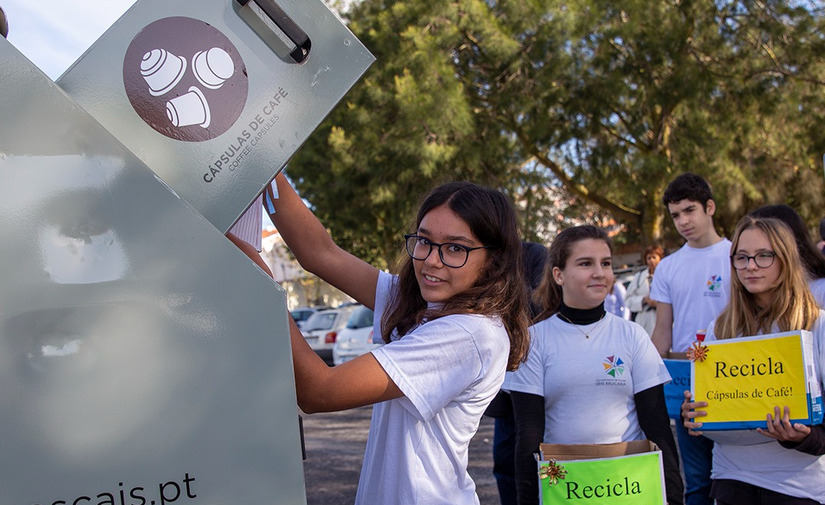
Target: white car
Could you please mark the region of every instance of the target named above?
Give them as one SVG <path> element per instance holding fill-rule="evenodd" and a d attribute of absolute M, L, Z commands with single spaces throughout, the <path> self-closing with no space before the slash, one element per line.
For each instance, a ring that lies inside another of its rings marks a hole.
<path fill-rule="evenodd" d="M 345 327 L 339 334 L 333 347 L 332 353 L 334 365 L 338 365 L 351 360 L 376 348 L 383 344 L 382 336 L 373 334 L 373 320 L 374 314 L 372 310 L 364 306 L 358 306 L 350 316 Z"/>
<path fill-rule="evenodd" d="M 345 306 L 332 309 L 325 309 L 314 312 L 304 323 L 300 329 L 305 339 L 312 349 L 328 364 L 332 364 L 332 349 L 340 331 L 343 330 L 349 317 L 356 307 L 354 306 Z"/>
<path fill-rule="evenodd" d="M 318 308 L 306 307 L 300 307 L 295 309 L 290 312 L 295 322 L 299 329 L 301 328 L 306 321 L 313 313 L 317 312 Z"/>

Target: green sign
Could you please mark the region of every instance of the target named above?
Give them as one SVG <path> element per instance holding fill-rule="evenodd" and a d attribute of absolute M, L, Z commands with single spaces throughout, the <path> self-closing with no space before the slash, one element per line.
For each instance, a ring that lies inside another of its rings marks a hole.
<path fill-rule="evenodd" d="M 648 452 L 643 453 L 612 458 L 552 462 L 544 461 L 539 463 L 541 501 L 543 505 L 559 504 L 662 505 L 666 503 L 664 491 L 661 452 Z"/>

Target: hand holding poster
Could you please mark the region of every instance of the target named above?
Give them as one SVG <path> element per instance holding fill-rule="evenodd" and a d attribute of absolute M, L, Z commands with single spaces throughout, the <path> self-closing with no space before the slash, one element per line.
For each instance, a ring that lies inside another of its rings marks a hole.
<path fill-rule="evenodd" d="M 813 341 L 811 333 L 806 331 L 794 331 L 761 336 L 706 342 L 705 358 L 693 360 L 691 366 L 691 391 L 695 400 L 709 403 L 703 410 L 708 414 L 702 420 L 702 431 L 766 428 L 766 414 L 774 412 L 774 407 L 789 407 L 792 421 L 809 425 L 821 423 L 823 419 L 821 389 L 816 379 L 813 361 Z"/>

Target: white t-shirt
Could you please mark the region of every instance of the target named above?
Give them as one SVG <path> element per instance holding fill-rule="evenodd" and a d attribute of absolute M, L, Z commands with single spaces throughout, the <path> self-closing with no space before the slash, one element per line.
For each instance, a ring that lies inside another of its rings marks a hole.
<path fill-rule="evenodd" d="M 724 239 L 714 245 L 699 249 L 685 245 L 673 254 L 662 259 L 656 269 L 650 292 L 651 299 L 671 305 L 673 310 L 672 342 L 671 349 L 676 352 L 685 352 L 696 339 L 696 333 L 701 330 L 706 330 L 705 323 L 715 318 L 728 303 L 731 271 L 730 262 L 731 241 Z"/>
<path fill-rule="evenodd" d="M 627 320 L 631 319 L 630 311 L 626 305 L 625 301 L 626 295 L 626 290 L 624 286 L 621 282 L 616 282 L 610 292 L 605 299 L 604 306 L 606 312 L 611 313 L 619 317 Z"/>
<path fill-rule="evenodd" d="M 813 279 L 815 280 L 810 281 L 809 286 L 812 293 L 820 308 L 825 308 L 825 278 Z"/>
<path fill-rule="evenodd" d="M 649 268 L 645 268 L 635 274 L 628 287 L 625 299 L 625 304 L 630 311 L 637 313 L 634 321 L 645 329 L 648 335 L 652 335 L 655 326 L 656 312 L 655 308 L 644 304 L 643 299 L 649 296 L 650 291 L 649 272 Z"/>
<path fill-rule="evenodd" d="M 649 337 L 639 325 L 608 313 L 601 321 L 588 325 L 572 325 L 560 319 L 557 314 L 532 326 L 530 351 L 526 362 L 515 372 L 508 372 L 503 389 L 543 396 L 545 409 L 544 443 L 581 444 L 612 443 L 645 439 L 645 435 L 639 425 L 634 398 L 635 394 L 671 380 L 669 373 Z"/>
<path fill-rule="evenodd" d="M 458 505 L 479 503 L 474 483 L 467 471 L 469 442 L 476 432 L 482 415 L 502 384 L 509 354 L 509 336 L 498 318 L 467 314 L 447 316 L 423 323 L 402 337 L 371 352 L 403 393 L 403 397 L 374 405 L 369 434 L 355 504 L 433 504 Z M 397 278 L 382 272 L 379 276 L 376 293 L 374 332 L 380 332 L 381 315 L 387 308 L 391 290 L 396 290 Z"/>
<path fill-rule="evenodd" d="M 730 479 L 747 483 L 791 496 L 808 498 L 821 502 L 825 499 L 825 456 L 814 456 L 791 449 L 786 449 L 773 439 L 764 436 L 762 443 L 756 444 L 750 443 L 757 434 L 750 436 L 749 445 L 736 445 L 723 443 L 717 440 L 713 447 L 712 479 Z M 822 366 L 825 362 L 825 311 L 821 310 L 819 317 L 811 331 L 814 339 L 815 369 L 820 381 L 820 385 L 825 388 L 825 371 Z M 715 320 L 708 327 L 706 341 L 716 339 L 713 331 Z"/>

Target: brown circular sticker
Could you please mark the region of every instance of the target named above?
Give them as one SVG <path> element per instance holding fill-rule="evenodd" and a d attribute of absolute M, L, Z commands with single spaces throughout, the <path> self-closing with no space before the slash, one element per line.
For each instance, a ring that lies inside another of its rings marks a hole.
<path fill-rule="evenodd" d="M 123 67 L 124 86 L 129 100 L 137 114 L 150 126 L 163 135 L 178 140 L 199 142 L 213 139 L 227 131 L 239 118 L 246 103 L 248 92 L 248 82 L 245 66 L 237 50 L 225 35 L 205 22 L 185 17 L 171 17 L 154 21 L 138 33 L 126 51 Z"/>

